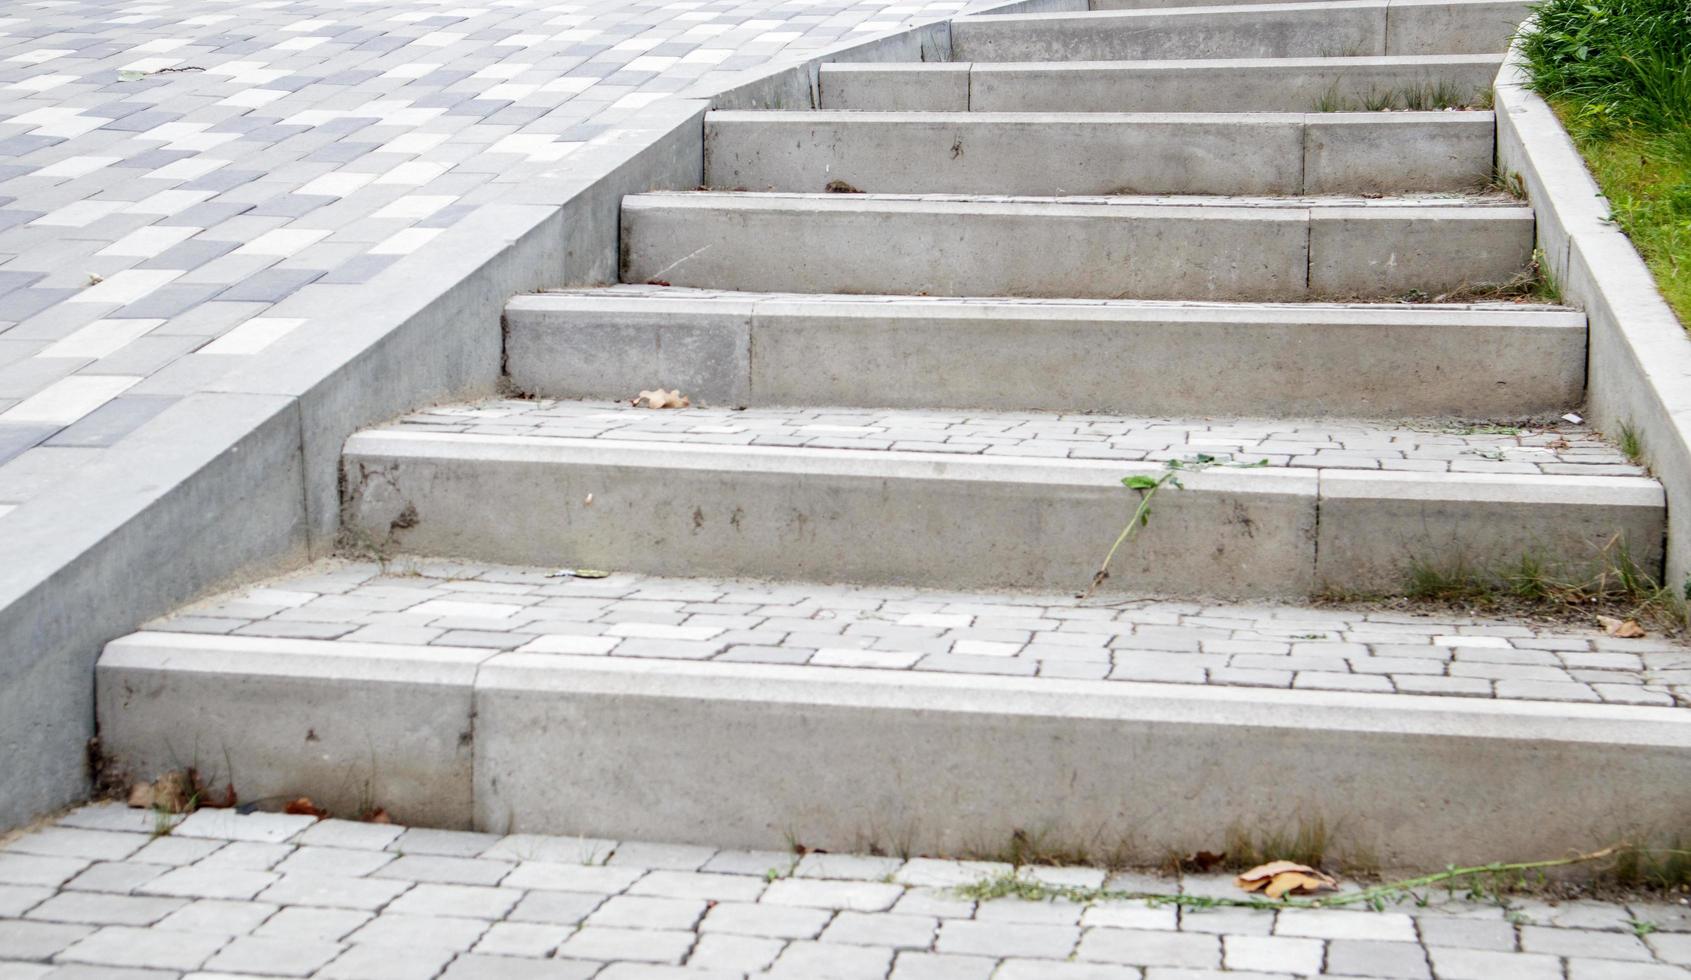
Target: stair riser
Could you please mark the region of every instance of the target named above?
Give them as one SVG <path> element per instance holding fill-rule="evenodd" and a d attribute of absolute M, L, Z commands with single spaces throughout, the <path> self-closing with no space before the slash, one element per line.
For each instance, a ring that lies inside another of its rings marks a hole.
<path fill-rule="evenodd" d="M 360 434 L 348 445 L 348 521 L 379 540 L 406 504 L 416 508 L 416 525 L 394 533 L 399 550 L 535 565 L 560 565 L 705 575 L 1066 592 L 1082 590 L 1137 500 L 1118 480 L 1144 465 L 1073 467 L 1005 464 L 981 480 L 951 475 L 983 468 L 968 461 L 910 464 L 889 473 L 885 454 L 814 451 L 773 461 L 779 469 L 750 469 L 739 454 L 698 456 L 681 446 L 632 453 L 491 445 L 477 455 L 402 455 L 417 446 Z M 1162 497 L 1154 524 L 1144 529 L 1115 571 L 1114 588 L 1233 595 L 1307 593 L 1312 581 L 1315 526 L 1313 476 L 1285 471 L 1248 485 Z"/>
<path fill-rule="evenodd" d="M 836 180 L 870 193 L 947 193 L 1031 195 L 1186 194 L 1274 195 L 1470 191 L 1484 187 L 1492 172 L 1495 125 L 1490 113 L 1441 113 L 1294 115 L 1222 115 L 1186 120 L 1159 114 L 1140 117 L 1067 115 L 1006 119 L 967 114 L 903 117 L 888 114 L 719 112 L 707 115 L 705 129 L 706 185 L 719 189 L 817 193 Z"/>
<path fill-rule="evenodd" d="M 544 296 L 507 308 L 506 358 L 511 379 L 520 390 L 544 397 L 616 399 L 656 385 L 685 391 L 698 403 L 725 405 L 806 405 L 1112 412 L 1145 415 L 1520 417 L 1562 411 L 1582 401 L 1585 330 L 1578 314 L 1553 314 L 1527 325 L 1501 314 L 1445 314 L 1436 322 L 1358 321 L 1360 314 L 1317 310 L 1252 319 L 1248 311 L 1226 316 L 1175 309 L 1114 318 L 1081 308 L 1049 313 L 979 306 L 935 310 L 934 304 L 746 302 L 725 313 L 717 301 L 653 300 L 626 304 L 582 299 L 575 306 L 546 309 Z"/>
<path fill-rule="evenodd" d="M 604 567 L 643 572 L 1062 592 L 1081 589 L 1138 498 L 1118 483 L 1125 474 L 1160 472 L 1148 464 L 835 450 L 797 450 L 367 432 L 348 441 L 346 523 L 363 539 L 405 551 L 535 565 Z M 1640 478 L 1510 477 L 1223 468 L 1183 476 L 1184 488 L 1159 492 L 1154 518 L 1117 557 L 1109 587 L 1118 591 L 1229 596 L 1309 594 L 1318 587 L 1377 593 L 1403 588 L 1417 564 L 1446 570 L 1531 557 L 1568 574 L 1589 571 L 1600 546 L 1619 535 L 1641 568 L 1653 574 L 1660 564 L 1663 511 L 1660 486 Z M 1318 510 L 1326 492 L 1337 504 L 1331 516 Z"/>
<path fill-rule="evenodd" d="M 477 817 L 489 829 L 645 837 L 763 849 L 791 847 L 900 853 L 999 855 L 1016 835 L 1031 835 L 1054 853 L 1124 853 L 1145 864 L 1224 845 L 1232 833 L 1285 834 L 1317 822 L 1327 827 L 1332 858 L 1415 868 L 1591 850 L 1621 833 L 1677 828 L 1691 796 L 1681 775 L 1691 757 L 1680 722 L 1660 719 L 1653 742 L 1619 744 L 1616 727 L 1574 725 L 1562 719 L 1471 718 L 1431 712 L 1423 719 L 1380 718 L 1378 699 L 1323 699 L 1327 712 L 1259 694 L 1164 714 L 1141 702 L 1069 688 L 1030 696 L 981 683 L 941 685 L 898 671 L 837 694 L 834 681 L 793 679 L 799 669 L 766 668 L 674 678 L 598 666 L 513 655 L 489 665 L 478 700 Z M 534 732 L 549 732 L 570 746 L 566 761 L 536 748 Z M 1545 784 L 1569 793 L 1568 806 L 1543 807 Z"/>
<path fill-rule="evenodd" d="M 752 849 L 812 848 L 959 855 L 997 853 L 1017 831 L 1038 833 L 1042 847 L 1159 862 L 1169 854 L 1221 848 L 1239 830 L 1275 835 L 1320 820 L 1329 833 L 1329 858 L 1420 868 L 1590 850 L 1623 833 L 1675 829 L 1691 800 L 1682 772 L 1691 761 L 1684 721 L 1675 710 L 1569 705 L 1548 716 L 1535 706 L 1472 700 L 1440 704 L 1418 697 L 975 677 L 924 673 L 449 651 L 477 666 L 443 683 L 431 665 L 442 648 L 393 647 L 380 659 L 330 643 L 147 633 L 110 643 L 96 671 L 103 747 L 120 759 L 172 768 L 187 744 L 232 767 L 242 799 L 300 796 L 352 813 L 376 800 L 407 825 L 683 842 Z M 1567 793 L 1557 807 L 1542 806 L 1545 784 Z M 399 766 L 422 776 L 413 785 L 393 776 Z M 374 744 L 378 781 L 365 789 Z"/>
<path fill-rule="evenodd" d="M 964 17 L 952 21 L 952 58 L 958 61 L 989 62 L 1101 61 L 1179 59 L 1333 57 L 1490 53 L 1505 51 L 1516 27 L 1527 15 L 1527 4 L 1515 2 L 1422 3 L 1351 0 L 1329 4 L 1280 4 L 1233 10 L 1209 8 L 1093 13 Z"/>
<path fill-rule="evenodd" d="M 1469 283 L 1510 281 L 1527 266 L 1533 246 L 1533 220 L 1529 209 L 1257 208 L 1155 208 L 1060 205 L 986 206 L 941 202 L 789 201 L 770 208 L 723 195 L 704 205 L 656 196 L 623 200 L 623 281 L 752 291 L 1098 298 L 1293 301 L 1328 298 L 1396 298 L 1416 289 L 1435 296 Z"/>
<path fill-rule="evenodd" d="M 381 805 L 399 822 L 463 829 L 472 824 L 472 685 L 478 665 L 490 652 L 463 648 L 420 650 L 381 645 L 244 637 L 188 636 L 156 645 L 157 634 L 139 634 L 112 644 L 95 674 L 95 693 L 102 743 L 108 754 L 139 779 L 193 766 L 213 785 L 234 784 L 242 802 L 310 796 L 317 804 L 340 814 L 359 814 Z"/>
<path fill-rule="evenodd" d="M 821 106 L 823 110 L 1033 112 L 1313 112 L 1335 107 L 1361 109 L 1390 93 L 1444 93 L 1458 99 L 1477 101 L 1487 97 L 1502 60 L 1496 56 L 1475 56 L 1453 65 L 1449 59 L 1428 59 L 1426 64 L 1295 62 L 1287 64 L 1256 62 L 1151 62 L 1135 65 L 1031 65 L 1015 64 L 821 65 Z"/>

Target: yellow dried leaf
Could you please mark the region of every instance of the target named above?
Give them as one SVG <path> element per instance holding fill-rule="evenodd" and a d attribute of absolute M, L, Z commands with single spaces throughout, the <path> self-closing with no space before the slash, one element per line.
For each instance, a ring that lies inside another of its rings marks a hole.
<path fill-rule="evenodd" d="M 1641 638 L 1647 636 L 1646 632 L 1636 621 L 1629 619 L 1622 620 L 1614 617 L 1597 616 L 1598 622 L 1609 636 L 1621 638 Z"/>
<path fill-rule="evenodd" d="M 1325 890 L 1336 889 L 1336 883 L 1325 875 L 1313 876 L 1294 871 L 1276 875 L 1264 891 L 1269 898 L 1278 899 L 1289 894 L 1313 894 Z"/>
<path fill-rule="evenodd" d="M 653 390 L 643 390 L 633 401 L 634 406 L 655 409 L 682 408 L 690 407 L 690 399 L 683 395 L 677 390 L 665 390 L 660 388 Z"/>
<path fill-rule="evenodd" d="M 1242 873 L 1234 879 L 1236 886 L 1247 892 L 1262 891 L 1270 897 L 1276 899 L 1286 894 L 1310 894 L 1326 889 L 1334 889 L 1338 886 L 1336 880 L 1320 871 L 1303 864 L 1287 861 L 1274 861 L 1256 867 Z"/>

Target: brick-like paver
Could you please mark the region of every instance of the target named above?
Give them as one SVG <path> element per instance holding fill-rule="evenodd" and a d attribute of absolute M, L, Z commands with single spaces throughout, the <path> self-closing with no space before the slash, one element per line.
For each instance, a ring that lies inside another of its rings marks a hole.
<path fill-rule="evenodd" d="M 525 867 L 564 867 L 572 838 L 509 837 L 327 822 L 293 828 L 276 841 L 278 824 L 264 815 L 215 814 L 212 822 L 229 836 L 196 838 L 213 848 L 187 857 L 184 870 L 244 886 L 241 872 L 215 858 L 260 836 L 283 851 L 281 881 L 256 900 L 171 900 L 134 897 L 116 874 L 109 885 L 80 891 L 14 884 L 0 861 L 0 895 L 0 977 L 130 975 L 164 978 L 234 974 L 367 980 L 374 977 L 714 978 L 726 977 L 974 978 L 978 980 L 1181 980 L 1323 976 L 1386 980 L 1691 980 L 1691 917 L 1680 903 L 1647 897 L 1612 902 L 1472 901 L 1437 889 L 1379 912 L 1184 908 L 1132 899 L 1091 902 L 972 900 L 952 888 L 1001 872 L 1002 866 L 969 862 L 813 855 L 798 863 L 789 855 L 605 841 L 576 858 L 580 870 L 603 870 L 623 852 L 637 856 L 618 877 L 574 880 L 574 891 L 539 890 L 524 882 Z M 447 885 L 419 878 L 347 874 L 341 881 L 379 883 L 386 897 L 359 909 L 299 900 L 320 893 L 320 875 L 285 867 L 329 839 L 351 854 L 390 855 L 428 849 L 506 869 L 491 885 Z M 1226 875 L 1112 877 L 1111 888 L 1194 895 L 1238 895 Z M 51 848 L 60 831 L 125 813 L 114 805 L 95 805 L 0 846 L 0 858 Z M 152 867 L 141 860 L 162 842 L 138 827 L 101 844 L 129 851 L 111 866 Z M 1024 869 L 1022 874 L 1055 882 L 1104 882 L 1100 869 Z M 686 853 L 717 870 L 683 871 L 654 867 L 653 855 Z M 548 900 L 575 911 L 539 919 L 520 914 Z M 525 851 L 546 859 L 504 857 Z M 863 871 L 891 868 L 867 881 Z"/>
<path fill-rule="evenodd" d="M 1421 426 L 1341 420 L 1177 419 L 1106 415 L 971 411 L 791 408 L 649 410 L 603 401 L 499 400 L 439 407 L 407 415 L 393 429 L 566 439 L 607 439 L 645 442 L 955 453 L 969 455 L 1193 463 L 1206 457 L 1219 462 L 1280 467 L 1494 473 L 1524 473 L 1640 476 L 1646 473 L 1587 428 L 1565 422 L 1525 429 L 1430 423 Z"/>
<path fill-rule="evenodd" d="M 1597 628 L 1358 608 L 1139 599 L 1077 601 L 1071 596 L 942 593 L 914 589 L 647 577 L 620 573 L 598 580 L 552 577 L 555 570 L 398 558 L 385 571 L 375 563 L 330 560 L 286 577 L 204 602 L 148 625 L 147 630 L 481 648 L 557 654 L 627 656 L 1007 674 L 1032 677 L 1269 687 L 1671 706 L 1691 702 L 1691 648 L 1670 638 L 1611 638 Z M 570 890 L 583 869 L 569 863 L 602 850 L 606 843 L 519 840 L 497 855 L 507 860 L 528 860 L 519 872 L 538 886 Z M 500 871 L 485 859 L 430 852 L 426 844 L 373 874 L 485 886 Z M 631 868 L 675 871 L 744 871 L 737 867 L 714 868 L 706 849 L 650 846 L 625 850 L 585 873 L 616 876 Z M 897 869 L 884 859 L 815 855 L 799 865 L 799 875 L 876 881 Z M 47 885 L 70 871 L 50 862 L 86 860 L 33 856 Z M 1319 936 L 1394 941 L 1402 935 Z M 332 842 L 341 831 L 311 831 Z"/>
<path fill-rule="evenodd" d="M 455 6 L 423 0 L 228 0 L 214 4 L 67 0 L 0 7 L 0 522 L 19 504 L 54 487 L 182 397 L 203 389 L 309 322 L 314 292 L 363 283 L 426 249 L 431 240 L 541 170 L 567 169 L 569 155 L 628 119 L 634 111 L 693 84 L 967 7 L 965 0 L 807 0 L 584 0 L 574 3 L 522 0 Z"/>

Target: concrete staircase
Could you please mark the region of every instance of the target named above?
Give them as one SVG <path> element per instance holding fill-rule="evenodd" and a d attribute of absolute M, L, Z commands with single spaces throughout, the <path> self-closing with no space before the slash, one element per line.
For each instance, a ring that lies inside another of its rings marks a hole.
<path fill-rule="evenodd" d="M 1585 328 L 1581 313 L 1513 298 L 1533 267 L 1533 210 L 1495 187 L 1489 85 L 1523 3 L 1380 0 L 1200 7 L 1094 1 L 1092 12 L 958 17 L 950 27 L 954 63 L 823 65 L 818 111 L 708 113 L 704 188 L 623 199 L 621 285 L 517 297 L 506 311 L 509 380 L 537 401 L 448 408 L 356 435 L 345 447 L 345 524 L 352 538 L 386 551 L 527 566 L 925 589 L 955 637 L 887 630 L 875 644 L 889 659 L 776 656 L 761 664 L 716 662 L 748 608 L 717 596 L 646 608 L 658 626 L 634 660 L 582 643 L 387 641 L 190 639 L 167 623 L 113 646 L 100 667 L 106 744 L 143 767 L 165 765 L 168 745 L 237 745 L 254 794 L 308 791 L 379 742 L 452 805 L 415 793 L 405 820 L 567 833 L 620 833 L 751 846 L 891 846 L 954 851 L 1029 829 L 1071 843 L 1121 831 L 1141 859 L 1215 842 L 1242 822 L 1324 821 L 1388 864 L 1433 864 L 1493 843 L 1513 856 L 1604 842 L 1623 827 L 1657 832 L 1691 801 L 1684 783 L 1659 776 L 1691 758 L 1691 732 L 1675 707 L 1484 702 L 1358 684 L 1359 694 L 1106 682 L 1078 673 L 984 678 L 903 671 L 948 644 L 1008 644 L 1038 622 L 1108 620 L 1128 593 L 1296 600 L 1321 591 L 1393 592 L 1418 571 L 1484 573 L 1528 560 L 1559 576 L 1589 575 L 1622 560 L 1659 572 L 1665 521 L 1662 488 L 1615 452 L 1578 432 L 1501 452 L 1464 442 L 1480 421 L 1559 417 L 1583 400 Z M 1122 478 L 1163 476 L 1182 466 L 1092 602 L 1071 600 L 1140 499 Z M 1548 817 L 1511 771 L 1551 782 L 1609 779 Z M 648 411 L 610 402 L 662 385 L 729 412 Z M 379 704 L 386 719 L 328 719 Z M 429 627 L 396 605 L 394 625 Z"/>

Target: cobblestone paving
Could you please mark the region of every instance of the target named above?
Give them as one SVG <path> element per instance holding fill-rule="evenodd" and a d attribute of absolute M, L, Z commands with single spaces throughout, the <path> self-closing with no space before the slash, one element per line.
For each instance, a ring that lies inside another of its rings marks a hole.
<path fill-rule="evenodd" d="M 333 978 L 590 978 L 614 980 L 759 976 L 891 980 L 1276 980 L 1316 976 L 1417 980 L 1677 980 L 1691 977 L 1691 908 L 1663 901 L 1474 903 L 1438 892 L 1382 911 L 1183 909 L 1136 900 L 1090 903 L 965 899 L 955 887 L 1009 871 L 1008 865 L 913 858 L 724 851 L 701 847 L 573 838 L 435 831 L 275 814 L 200 811 L 157 838 L 151 813 L 109 805 L 84 808 L 0 848 L 0 978 L 279 976 Z M 1204 895 L 1235 893 L 1223 876 L 1108 875 L 1100 869 L 1062 868 L 1022 872 L 1055 884 Z"/>
<path fill-rule="evenodd" d="M 276 307 L 312 285 L 363 283 L 538 170 L 551 167 L 646 104 L 713 74 L 737 71 L 968 6 L 961 0 L 582 0 L 573 3 L 515 0 L 460 6 L 422 0 L 229 0 L 200 4 L 98 0 L 20 3 L 0 6 L 0 515 L 66 476 L 176 401 L 203 388 L 307 321 Z"/>
<path fill-rule="evenodd" d="M 1640 476 L 1646 473 L 1588 429 L 1568 423 L 1524 429 L 1430 423 L 1423 426 L 1328 420 L 1179 419 L 1033 413 L 806 408 L 648 410 L 613 401 L 493 400 L 474 404 L 438 407 L 408 415 L 395 424 L 402 429 L 566 438 L 599 438 L 680 443 L 909 451 L 1056 458 L 1194 462 L 1204 455 L 1223 461 L 1274 466 L 1464 472 Z"/>
<path fill-rule="evenodd" d="M 1380 611 L 1147 600 L 1078 602 L 1073 597 L 945 593 L 908 589 L 657 578 L 620 574 L 597 580 L 550 577 L 546 570 L 400 558 L 384 573 L 375 563 L 331 561 L 280 579 L 204 602 L 146 626 L 148 630 L 599 655 L 1115 680 L 1668 706 L 1691 703 L 1691 649 L 1666 639 L 1614 639 L 1595 629 L 1537 627 L 1516 622 Z"/>

